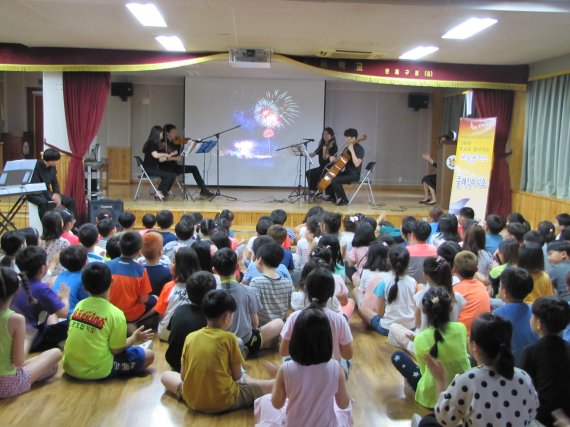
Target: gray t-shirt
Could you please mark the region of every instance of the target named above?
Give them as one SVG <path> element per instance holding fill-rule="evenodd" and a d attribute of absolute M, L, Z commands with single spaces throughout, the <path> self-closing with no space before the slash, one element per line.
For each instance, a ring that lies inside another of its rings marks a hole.
<path fill-rule="evenodd" d="M 233 333 L 245 343 L 249 342 L 252 336 L 252 329 L 251 316 L 260 312 L 263 308 L 256 293 L 250 288 L 237 282 L 234 281 L 230 282 L 222 282 L 219 287 L 228 292 L 235 300 L 238 308 L 234 314 L 233 322 L 231 326 L 228 330 Z"/>
<path fill-rule="evenodd" d="M 285 321 L 287 311 L 291 301 L 291 295 L 293 290 L 292 279 L 279 276 L 276 280 L 264 275 L 260 275 L 252 279 L 249 286 L 255 292 L 264 308 L 258 313 L 260 327 L 275 319 L 281 319 Z"/>
<path fill-rule="evenodd" d="M 570 292 L 569 294 L 566 281 L 566 277 L 570 270 L 570 260 L 566 260 L 554 265 L 548 270 L 548 274 L 557 293 L 560 297 L 567 301 L 570 301 Z"/>

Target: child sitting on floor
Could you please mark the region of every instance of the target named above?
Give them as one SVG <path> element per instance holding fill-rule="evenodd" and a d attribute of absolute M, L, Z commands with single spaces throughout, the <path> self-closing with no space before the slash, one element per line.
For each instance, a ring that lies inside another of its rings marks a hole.
<path fill-rule="evenodd" d="M 25 343 L 26 327 L 26 319 L 21 315 L 16 313 L 9 308 L 13 297 L 19 289 L 21 280 L 16 272 L 6 267 L 0 267 L 0 328 L 3 332 L 0 336 L 0 399 L 12 397 L 29 391 L 33 383 L 46 379 L 56 374 L 61 354 L 60 349 L 50 349 L 32 358 L 26 359 Z"/>
<path fill-rule="evenodd" d="M 112 260 L 107 263 L 113 276 L 113 284 L 110 290 L 110 302 L 124 312 L 128 323 L 135 323 L 149 318 L 155 314 L 154 309 L 156 302 L 156 297 L 151 295 L 152 289 L 146 269 L 135 261 L 140 253 L 142 246 L 142 239 L 139 233 L 133 232 L 122 233 L 119 243 L 121 253 L 121 257 Z"/>
<path fill-rule="evenodd" d="M 367 261 L 360 277 L 357 276 L 353 281 L 354 287 L 354 293 L 357 305 L 360 307 L 366 307 L 376 312 L 376 298 L 373 293 L 374 290 L 379 281 L 389 277 L 388 253 L 389 247 L 388 243 L 383 241 L 375 241 L 370 244 L 368 252 Z"/>
<path fill-rule="evenodd" d="M 257 295 L 263 307 L 258 314 L 260 327 L 275 319 L 280 319 L 285 321 L 287 311 L 291 301 L 291 294 L 293 290 L 292 280 L 286 277 L 282 277 L 276 270 L 283 258 L 283 248 L 276 243 L 270 243 L 260 247 L 256 253 L 256 267 L 262 274 L 252 279 L 249 286 Z"/>
<path fill-rule="evenodd" d="M 333 358 L 340 362 L 348 376 L 349 364 L 353 354 L 352 345 L 353 338 L 348 323 L 342 315 L 334 312 L 325 306 L 334 293 L 334 280 L 329 270 L 324 267 L 316 267 L 307 277 L 305 283 L 305 290 L 310 301 L 316 300 L 317 304 L 323 309 L 325 314 L 329 320 L 333 337 Z M 290 344 L 293 328 L 297 318 L 303 311 L 296 311 L 289 316 L 281 332 L 281 342 L 279 350 L 282 357 L 287 357 L 290 353 Z"/>
<path fill-rule="evenodd" d="M 320 258 L 316 257 L 310 259 L 305 265 L 301 272 L 298 290 L 294 291 L 291 296 L 291 307 L 294 312 L 306 308 L 310 305 L 310 301 L 307 296 L 305 290 L 305 284 L 308 276 L 315 268 L 320 267 L 328 268 L 327 262 Z M 339 314 L 343 314 L 340 303 L 334 295 L 326 302 L 326 307 Z"/>
<path fill-rule="evenodd" d="M 180 372 L 181 366 L 181 358 L 185 340 L 189 333 L 199 330 L 207 325 L 207 321 L 200 307 L 205 294 L 216 287 L 216 281 L 211 273 L 203 271 L 199 271 L 191 275 L 186 282 L 186 290 L 189 300 L 189 304 L 183 304 L 176 308 L 170 320 L 168 327 L 170 334 L 168 338 L 168 348 L 165 354 L 165 359 L 174 371 Z"/>
<path fill-rule="evenodd" d="M 274 380 L 258 380 L 245 376 L 242 370 L 243 359 L 236 336 L 228 330 L 233 322 L 234 314 L 238 308 L 235 299 L 224 290 L 210 290 L 204 297 L 201 306 L 202 311 L 207 319 L 207 326 L 188 335 L 182 355 L 181 373 L 171 371 L 163 373 L 161 380 L 167 391 L 182 399 L 190 409 L 211 414 L 220 413 L 252 406 L 255 399 L 270 391 L 273 386 Z"/>
<path fill-rule="evenodd" d="M 416 363 L 414 363 L 407 353 L 400 351 L 395 352 L 392 356 L 392 362 L 394 366 L 404 377 L 409 385 L 415 392 L 415 400 L 424 407 L 432 408 L 437 401 L 438 393 L 433 375 L 426 367 L 425 354 L 429 353 L 431 357 L 436 358 L 446 369 L 446 383 L 449 384 L 457 374 L 461 374 L 470 368 L 470 364 L 466 348 L 467 334 L 465 326 L 458 322 L 450 321 L 451 299 L 447 289 L 440 287 L 431 287 L 423 294 L 422 303 L 422 312 L 427 318 L 428 327 L 416 335 L 414 339 L 414 350 Z"/>
<path fill-rule="evenodd" d="M 46 283 L 41 281 L 47 270 L 47 255 L 45 250 L 37 246 L 29 246 L 19 251 L 16 257 L 16 263 L 23 276 L 20 288 L 12 300 L 11 308 L 26 318 L 27 327 L 36 333 L 31 343 L 30 351 L 35 352 L 57 347 L 67 338 L 68 321 L 57 321 L 68 317 L 68 311 L 69 287 L 62 285 L 57 295 Z"/>
<path fill-rule="evenodd" d="M 478 260 L 476 255 L 468 251 L 460 251 L 454 258 L 453 272 L 462 280 L 453 286 L 454 291 L 462 295 L 466 302 L 465 305 L 459 314 L 458 321 L 463 323 L 467 328 L 468 334 L 470 333 L 471 325 L 476 318 L 480 315 L 490 311 L 490 298 L 487 290 L 483 283 L 473 278 L 477 272 L 478 266 Z"/>
<path fill-rule="evenodd" d="M 389 339 L 391 344 L 398 346 L 412 353 L 414 352 L 413 341 L 413 336 L 429 327 L 428 318 L 423 309 L 423 299 L 426 293 L 432 288 L 441 287 L 448 291 L 451 303 L 450 322 L 457 322 L 459 313 L 466 303 L 465 299 L 458 293 L 453 291 L 452 284 L 452 273 L 449 264 L 441 257 L 429 257 L 424 260 L 423 265 L 424 276 L 427 281 L 427 286 L 423 289 L 419 291 L 413 296 L 415 305 L 415 322 L 416 328 L 415 332 L 405 329 L 400 325 L 394 322 L 390 327 Z"/>
<path fill-rule="evenodd" d="M 70 319 L 69 333 L 64 349 L 63 369 L 70 376 L 80 379 L 91 380 L 143 374 L 145 370 L 154 360 L 154 352 L 132 345 L 152 339 L 153 335 L 151 330 L 143 330 L 142 326 L 134 332 L 132 336 L 127 339 L 127 322 L 122 311 L 109 302 L 112 275 L 107 265 L 98 262 L 87 264 L 82 273 L 82 283 L 90 296 L 84 300 L 78 303 Z"/>
<path fill-rule="evenodd" d="M 162 290 L 155 307 L 155 310 L 161 318 L 158 325 L 158 335 L 160 340 L 167 341 L 170 333 L 168 325 L 173 314 L 177 307 L 190 302 L 186 292 L 186 282 L 193 273 L 200 271 L 200 266 L 197 254 L 193 248 L 185 247 L 178 250 L 175 255 L 172 270 L 175 279 L 167 283 Z"/>
<path fill-rule="evenodd" d="M 64 249 L 60 255 L 60 263 L 66 270 L 60 273 L 56 278 L 52 288 L 55 293 L 59 292 L 61 285 L 64 284 L 69 288 L 69 315 L 71 315 L 77 303 L 82 300 L 88 297 L 83 287 L 81 280 L 81 271 L 87 262 L 87 250 L 81 245 L 73 245 Z"/>
<path fill-rule="evenodd" d="M 530 375 L 539 397 L 540 404 L 536 420 L 547 426 L 552 426 L 554 421 L 551 413 L 557 409 L 562 409 L 566 414 L 570 414 L 570 359 L 570 344 L 566 343 L 560 336 L 561 333 L 570 322 L 570 306 L 563 299 L 552 297 L 540 297 L 532 304 L 532 316 L 530 322 L 531 327 L 540 337 L 537 343 L 531 345 L 524 350 L 521 360 L 521 367 Z"/>
<path fill-rule="evenodd" d="M 212 260 L 214 273 L 220 274 L 221 282 L 221 288 L 228 292 L 235 300 L 237 304 L 237 312 L 233 317 L 233 321 L 230 326 L 229 330 L 237 335 L 243 342 L 244 348 L 241 348 L 247 356 L 253 356 L 258 352 L 264 343 L 268 343 L 279 335 L 284 323 L 282 319 L 274 319 L 263 326 L 259 326 L 258 314 L 261 310 L 262 306 L 255 292 L 250 288 L 239 283 L 235 279 L 235 271 L 237 264 L 237 256 L 235 252 L 228 248 L 222 248 L 216 252 Z"/>
<path fill-rule="evenodd" d="M 255 400 L 255 415 L 258 422 L 257 426 L 352 426 L 352 411 L 343 369 L 335 359 L 331 358 L 333 346 L 333 338 L 328 317 L 318 304 L 314 301 L 309 308 L 303 310 L 296 319 L 291 336 L 290 349 L 291 360 L 287 361 L 279 368 L 272 393 Z"/>
<path fill-rule="evenodd" d="M 390 277 L 380 281 L 374 290 L 374 293 L 377 297 L 377 312 L 363 307 L 359 307 L 358 313 L 364 321 L 380 334 L 387 336 L 391 323 L 397 323 L 408 329 L 413 329 L 415 326 L 415 316 L 413 295 L 416 293 L 416 281 L 406 274 L 410 256 L 406 248 L 399 246 L 392 246 L 388 253 L 391 269 Z"/>
<path fill-rule="evenodd" d="M 513 329 L 511 344 L 511 350 L 515 358 L 515 366 L 520 367 L 520 359 L 525 348 L 538 340 L 538 336 L 533 331 L 530 326 L 531 312 L 530 306 L 523 301 L 524 299 L 532 289 L 533 285 L 532 279 L 526 270 L 514 267 L 506 270 L 501 274 L 499 292 L 502 300 L 505 304 L 494 311 L 494 314 L 499 316 L 511 322 Z"/>

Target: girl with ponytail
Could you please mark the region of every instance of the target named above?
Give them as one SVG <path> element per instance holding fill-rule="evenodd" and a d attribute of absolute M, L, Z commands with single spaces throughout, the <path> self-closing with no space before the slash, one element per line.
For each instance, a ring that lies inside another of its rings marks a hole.
<path fill-rule="evenodd" d="M 346 374 L 348 375 L 349 359 L 352 359 L 352 344 L 353 338 L 348 324 L 343 315 L 337 313 L 326 307 L 328 300 L 334 296 L 335 282 L 333 276 L 328 268 L 321 266 L 317 266 L 309 273 L 304 281 L 304 286 L 307 299 L 321 308 L 329 321 L 332 333 L 333 346 L 332 347 L 332 357 L 342 364 L 345 369 Z M 281 333 L 281 342 L 279 350 L 282 357 L 290 356 L 290 346 L 291 338 L 296 320 L 303 311 L 295 311 L 287 319 Z"/>
<path fill-rule="evenodd" d="M 512 327 L 510 322 L 490 313 L 481 314 L 473 323 L 469 340 L 470 352 L 479 365 L 459 375 L 449 384 L 445 366 L 438 360 L 429 355 L 425 356 L 427 366 L 434 378 L 437 388 L 440 393 L 435 408 L 435 414 L 424 417 L 420 424 L 422 426 L 457 425 L 471 425 L 520 426 L 527 425 L 534 420 L 539 406 L 537 394 L 530 377 L 526 372 L 514 366 L 514 357 L 510 349 L 511 343 Z"/>
<path fill-rule="evenodd" d="M 397 246 L 393 246 L 389 249 L 388 258 L 390 265 L 390 276 L 386 279 L 380 281 L 374 290 L 377 300 L 377 312 L 364 307 L 359 307 L 358 312 L 362 319 L 381 335 L 388 336 L 390 325 L 397 323 L 408 329 L 414 329 L 415 325 L 414 308 L 413 296 L 416 291 L 416 281 L 411 277 L 406 274 L 410 258 L 409 253 L 404 247 Z"/>
<path fill-rule="evenodd" d="M 58 363 L 62 355 L 60 349 L 52 349 L 26 360 L 25 342 L 26 328 L 26 319 L 21 315 L 9 309 L 14 296 L 20 288 L 20 278 L 16 272 L 9 268 L 0 267 L 0 330 L 4 331 L 0 336 L 0 399 L 12 397 L 29 391 L 32 383 L 54 376 L 58 369 Z"/>
<path fill-rule="evenodd" d="M 452 272 L 450 266 L 444 258 L 439 256 L 426 258 L 423 263 L 423 274 L 428 285 L 414 295 L 416 333 L 425 330 L 429 325 L 428 317 L 423 309 L 423 298 L 429 290 L 436 287 L 440 287 L 447 291 L 451 302 L 451 311 L 449 314 L 451 322 L 456 322 L 458 318 L 459 313 L 466 303 L 465 298 L 460 294 L 453 291 L 452 284 Z M 389 339 L 391 344 L 403 348 L 412 354 L 414 351 L 413 340 L 415 333 L 405 329 L 397 324 L 392 324 L 390 328 Z"/>
<path fill-rule="evenodd" d="M 464 325 L 454 321 L 450 322 L 451 299 L 447 290 L 442 287 L 436 286 L 428 289 L 422 297 L 422 310 L 427 318 L 428 328 L 417 334 L 414 340 L 414 351 L 417 364 L 413 362 L 407 353 L 400 351 L 395 352 L 392 356 L 392 362 L 394 366 L 404 377 L 409 385 L 415 392 L 415 399 L 420 405 L 431 408 L 435 405 L 438 395 L 434 378 L 430 371 L 426 369 L 426 354 L 436 359 L 445 367 L 447 383 L 451 382 L 455 375 L 463 373 L 470 368 L 466 346 L 467 332 Z"/>

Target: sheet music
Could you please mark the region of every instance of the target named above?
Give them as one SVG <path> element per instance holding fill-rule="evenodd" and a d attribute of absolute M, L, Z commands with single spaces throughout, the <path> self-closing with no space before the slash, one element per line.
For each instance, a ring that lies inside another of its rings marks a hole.
<path fill-rule="evenodd" d="M 181 156 L 185 157 L 193 152 L 197 145 L 197 141 L 191 140 L 185 144 L 183 149 L 181 153 Z"/>

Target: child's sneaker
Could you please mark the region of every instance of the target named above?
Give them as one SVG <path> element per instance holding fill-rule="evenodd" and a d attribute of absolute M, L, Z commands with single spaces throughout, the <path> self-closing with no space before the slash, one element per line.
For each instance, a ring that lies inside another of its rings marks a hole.
<path fill-rule="evenodd" d="M 153 341 L 151 340 L 149 340 L 137 346 L 145 350 L 152 350 L 153 346 Z"/>

